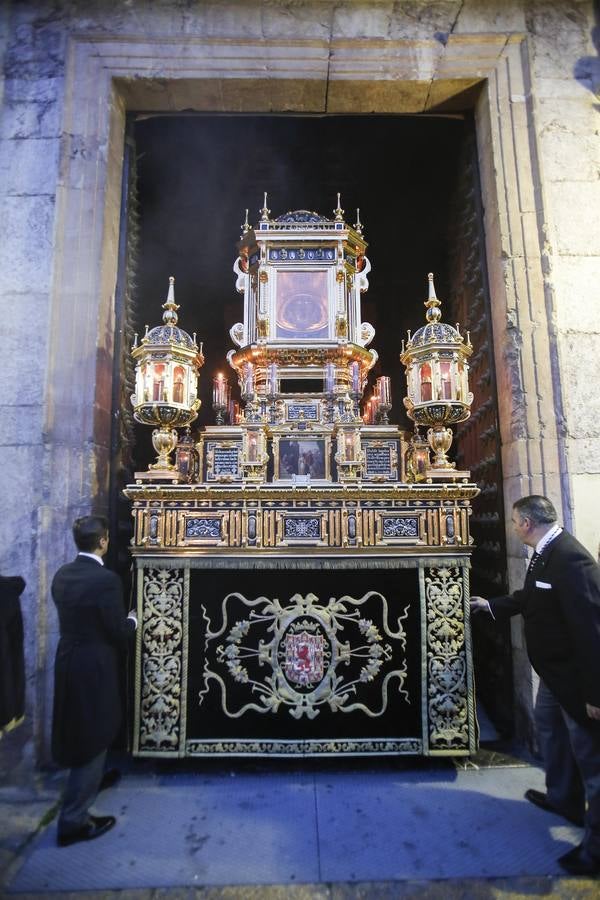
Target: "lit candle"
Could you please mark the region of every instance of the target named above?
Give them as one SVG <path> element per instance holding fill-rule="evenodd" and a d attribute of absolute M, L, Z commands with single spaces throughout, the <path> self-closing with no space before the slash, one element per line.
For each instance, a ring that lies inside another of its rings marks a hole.
<path fill-rule="evenodd" d="M 378 389 L 378 397 L 379 403 L 386 405 L 390 405 L 390 378 L 387 376 L 383 376 L 378 379 L 377 383 Z"/>
<path fill-rule="evenodd" d="M 251 431 L 248 435 L 248 462 L 257 462 L 257 435 Z"/>
<path fill-rule="evenodd" d="M 452 398 L 450 363 L 448 362 L 440 362 L 441 386 L 441 395 L 440 399 L 447 400 L 451 400 Z"/>
<path fill-rule="evenodd" d="M 334 389 L 335 377 L 335 365 L 332 363 L 326 363 L 326 393 L 333 393 Z"/>
<path fill-rule="evenodd" d="M 421 402 L 428 402 L 432 400 L 432 387 L 431 370 L 430 365 L 426 364 L 421 366 L 420 373 L 420 398 Z"/>
<path fill-rule="evenodd" d="M 374 393 L 368 402 L 369 422 L 370 425 L 376 424 L 378 408 L 379 403 L 378 398 Z"/>
<path fill-rule="evenodd" d="M 189 473 L 190 465 L 190 455 L 188 450 L 178 448 L 176 455 L 176 461 L 177 467 L 179 471 L 182 476 L 187 477 Z"/>
<path fill-rule="evenodd" d="M 268 366 L 267 381 L 267 394 L 271 395 L 275 395 L 277 392 L 277 363 L 272 363 Z"/>
<path fill-rule="evenodd" d="M 226 407 L 226 383 L 222 373 L 218 373 L 213 380 L 213 405 L 216 407 Z"/>
<path fill-rule="evenodd" d="M 246 365 L 245 378 L 245 391 L 247 395 L 252 395 L 254 392 L 254 368 L 252 363 L 248 362 Z"/>
<path fill-rule="evenodd" d="M 155 365 L 154 372 L 153 397 L 153 401 L 163 401 L 164 397 L 163 397 L 165 378 L 165 367 L 163 364 Z"/>
<path fill-rule="evenodd" d="M 354 459 L 354 439 L 353 434 L 349 433 L 345 433 L 345 460 L 349 461 Z"/>

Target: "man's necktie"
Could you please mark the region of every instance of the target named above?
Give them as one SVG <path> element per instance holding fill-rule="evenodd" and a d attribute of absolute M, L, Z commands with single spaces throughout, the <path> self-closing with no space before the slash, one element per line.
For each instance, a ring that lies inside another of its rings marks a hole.
<path fill-rule="evenodd" d="M 527 572 L 527 576 L 531 576 L 533 573 L 541 557 L 541 554 L 537 552 L 534 552 L 530 560 Z"/>

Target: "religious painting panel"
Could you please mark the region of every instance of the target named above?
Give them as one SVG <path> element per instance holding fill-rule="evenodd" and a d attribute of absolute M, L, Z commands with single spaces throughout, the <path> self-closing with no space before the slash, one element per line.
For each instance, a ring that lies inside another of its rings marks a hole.
<path fill-rule="evenodd" d="M 295 476 L 305 477 L 309 476 L 311 480 L 328 479 L 330 475 L 330 463 L 329 459 L 330 437 L 315 436 L 282 438 L 277 435 L 274 439 L 275 477 L 280 480 L 294 480 Z"/>

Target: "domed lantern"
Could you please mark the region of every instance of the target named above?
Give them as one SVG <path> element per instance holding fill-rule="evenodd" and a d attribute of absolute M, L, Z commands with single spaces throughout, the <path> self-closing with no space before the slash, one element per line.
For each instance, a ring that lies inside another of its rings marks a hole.
<path fill-rule="evenodd" d="M 158 455 L 157 461 L 149 466 L 148 472 L 135 472 L 136 480 L 158 481 L 167 480 L 174 482 L 181 481 L 182 477 L 177 467 L 171 463 L 169 456 L 177 444 L 177 427 L 187 426 L 196 419 L 201 402 L 198 397 L 198 381 L 199 371 L 204 362 L 201 345 L 197 346 L 196 339 L 177 326 L 179 306 L 174 301 L 174 278 L 170 276 L 168 295 L 164 305 L 163 324 L 149 330 L 146 326 L 146 332 L 139 345 L 136 337 L 131 353 L 135 361 L 136 380 L 135 393 L 130 396 L 135 419 L 143 424 L 159 426 L 152 433 L 152 443 Z"/>
<path fill-rule="evenodd" d="M 430 295 L 425 303 L 427 324 L 417 330 L 412 338 L 409 331 L 406 347 L 403 340 L 400 360 L 406 366 L 407 396 L 404 401 L 409 417 L 418 425 L 428 425 L 427 439 L 435 457 L 428 475 L 443 477 L 465 476 L 469 473 L 455 472 L 455 465 L 446 455 L 454 438 L 450 426 L 465 420 L 469 417 L 473 395 L 469 392 L 468 377 L 468 359 L 473 350 L 468 333 L 466 343 L 458 329 L 440 321 L 441 317 L 440 302 L 436 296 L 432 273 L 428 274 Z"/>

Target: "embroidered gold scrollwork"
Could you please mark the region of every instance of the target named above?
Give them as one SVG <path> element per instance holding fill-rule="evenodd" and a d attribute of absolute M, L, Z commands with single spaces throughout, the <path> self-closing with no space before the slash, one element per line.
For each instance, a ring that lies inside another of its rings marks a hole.
<path fill-rule="evenodd" d="M 177 569 L 146 569 L 143 573 L 142 664 L 140 748 L 145 750 L 174 749 L 178 748 L 181 717 L 183 583 L 182 571 Z"/>
<path fill-rule="evenodd" d="M 406 634 L 402 623 L 408 616 L 408 605 L 396 621 L 396 632 L 388 626 L 388 606 L 385 596 L 375 591 L 369 591 L 361 598 L 356 599 L 347 595 L 321 604 L 314 594 L 296 594 L 286 603 L 264 597 L 249 601 L 238 591 L 226 596 L 222 604 L 222 628 L 215 633 L 207 629 L 206 640 L 207 658 L 213 658 L 223 674 L 206 665 L 204 674 L 206 680 L 214 680 L 220 688 L 222 710 L 229 718 L 237 718 L 248 712 L 273 713 L 285 708 L 293 718 L 315 718 L 323 705 L 332 711 L 361 712 L 371 717 L 383 716 L 388 706 L 388 689 L 391 681 L 398 680 L 397 692 L 409 703 L 409 697 L 404 685 L 407 674 L 406 658 L 398 665 L 398 655 L 406 650 Z M 228 688 L 232 682 L 247 687 L 248 696 L 257 698 L 259 702 L 245 702 L 235 710 L 228 708 Z M 380 681 L 378 706 L 361 701 L 362 686 Z M 232 600 L 249 609 L 247 617 L 236 621 L 234 625 L 228 624 L 228 606 Z M 377 624 L 360 609 L 368 600 L 380 607 Z M 221 636 L 226 640 L 211 650 L 209 644 Z M 395 649 L 384 637 L 396 641 Z"/>
<path fill-rule="evenodd" d="M 427 690 L 429 741 L 432 749 L 442 750 L 463 749 L 468 745 L 467 677 L 463 604 L 463 581 L 462 570 L 458 568 L 429 569 L 430 574 L 425 577 L 428 685 Z"/>

